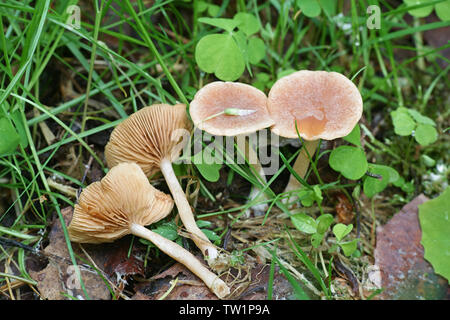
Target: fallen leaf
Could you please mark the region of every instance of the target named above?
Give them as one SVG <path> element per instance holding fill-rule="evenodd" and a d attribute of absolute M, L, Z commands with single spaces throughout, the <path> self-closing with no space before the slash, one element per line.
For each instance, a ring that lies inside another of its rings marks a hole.
<path fill-rule="evenodd" d="M 41 298 L 51 300 L 64 300 L 73 297 L 80 299 L 86 299 L 81 286 L 78 277 L 75 272 L 76 270 L 70 259 L 62 228 L 59 220 L 55 219 L 52 224 L 49 234 L 49 245 L 43 251 L 49 258 L 49 262 L 44 269 L 37 271 L 30 270 L 30 276 L 37 282 L 36 286 L 41 295 Z M 86 291 L 90 299 L 97 300 L 103 300 L 110 299 L 110 293 L 103 279 L 91 268 L 82 265 L 82 261 L 77 262 Z M 60 211 L 67 226 L 71 219 L 72 213 L 72 208 L 68 207 Z M 83 256 L 83 252 L 74 246 L 73 248 L 76 255 Z"/>
<path fill-rule="evenodd" d="M 418 217 L 418 206 L 428 200 L 424 195 L 420 195 L 403 207 L 385 226 L 381 227 L 377 230 L 377 242 L 375 252 L 375 267 L 380 269 L 380 284 L 385 290 L 375 299 L 409 299 L 413 300 L 420 299 L 442 299 L 446 297 L 448 285 L 446 280 L 435 274 L 432 267 L 428 262 L 424 260 L 424 249 L 420 242 L 422 237 L 422 233 L 420 227 Z"/>
<path fill-rule="evenodd" d="M 337 199 L 338 201 L 335 206 L 338 222 L 341 223 L 348 225 L 348 224 L 352 223 L 354 217 L 353 208 L 352 204 L 351 204 L 346 195 L 342 193 L 338 193 L 340 194 L 337 194 Z"/>

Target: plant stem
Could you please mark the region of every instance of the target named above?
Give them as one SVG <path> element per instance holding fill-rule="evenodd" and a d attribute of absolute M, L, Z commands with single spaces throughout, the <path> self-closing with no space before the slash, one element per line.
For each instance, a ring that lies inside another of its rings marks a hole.
<path fill-rule="evenodd" d="M 207 287 L 211 289 L 217 296 L 222 299 L 230 293 L 230 290 L 224 281 L 220 279 L 217 275 L 208 269 L 193 255 L 188 251 L 177 244 L 148 229 L 143 226 L 134 223 L 129 227 L 132 234 L 150 241 L 158 247 L 162 251 L 185 266 L 205 283 Z"/>
<path fill-rule="evenodd" d="M 182 221 L 187 231 L 191 233 L 193 237 L 192 239 L 197 246 L 202 252 L 209 263 L 218 257 L 218 252 L 216 248 L 209 240 L 206 236 L 198 227 L 195 221 L 191 207 L 181 186 L 173 170 L 172 164 L 169 159 L 165 158 L 160 162 L 160 168 L 163 175 L 170 190 Z"/>

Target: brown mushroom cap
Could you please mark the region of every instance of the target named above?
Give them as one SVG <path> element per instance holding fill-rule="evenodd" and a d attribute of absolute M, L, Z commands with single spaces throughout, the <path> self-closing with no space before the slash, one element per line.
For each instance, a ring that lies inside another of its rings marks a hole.
<path fill-rule="evenodd" d="M 316 140 L 320 138 L 330 140 L 348 135 L 362 116 L 363 102 L 359 91 L 353 82 L 340 73 L 334 72 L 302 70 L 279 79 L 270 90 L 268 98 L 268 110 L 275 123 L 271 130 L 275 133 L 286 138 L 298 138 L 295 126 L 296 122 L 301 137 L 307 140 Z"/>
<path fill-rule="evenodd" d="M 75 206 L 73 217 L 68 229 L 70 239 L 75 242 L 86 243 L 94 243 L 111 242 L 125 235 L 130 233 L 129 226 L 134 223 L 144 226 L 154 223 L 165 217 L 171 212 L 174 203 L 171 197 L 153 187 L 139 166 L 134 163 L 121 163 L 111 169 L 101 181 L 94 182 L 84 189 L 80 196 L 79 201 Z"/>
<path fill-rule="evenodd" d="M 231 136 L 251 133 L 264 128 L 271 126 L 273 122 L 269 115 L 267 108 L 267 96 L 261 91 L 249 85 L 236 82 L 225 82 L 217 81 L 208 84 L 199 90 L 190 104 L 189 112 L 194 123 L 198 128 L 207 132 L 213 135 L 226 136 Z M 249 114 L 237 116 L 223 114 L 213 117 L 228 108 L 233 108 L 257 111 Z"/>
<path fill-rule="evenodd" d="M 173 106 L 166 104 L 157 104 L 144 108 L 132 114 L 115 128 L 105 149 L 105 156 L 108 167 L 111 168 L 122 162 L 136 162 L 148 177 L 159 170 L 160 163 L 163 158 L 167 158 L 172 162 L 176 160 L 185 144 L 179 142 L 183 132 L 179 129 L 191 130 L 191 126 L 186 111 L 186 107 L 183 103 Z"/>

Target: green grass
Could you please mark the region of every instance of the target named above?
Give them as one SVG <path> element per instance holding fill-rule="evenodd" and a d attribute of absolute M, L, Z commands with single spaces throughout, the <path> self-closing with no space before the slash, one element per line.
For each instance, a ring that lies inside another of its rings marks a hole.
<path fill-rule="evenodd" d="M 91 156 L 104 174 L 107 170 L 101 147 L 88 142 L 91 137 L 105 135 L 132 112 L 152 103 L 189 103 L 197 89 L 214 80 L 213 75 L 202 72 L 195 62 L 195 46 L 202 37 L 215 31 L 213 27 L 197 22 L 197 18 L 208 15 L 198 12 L 198 1 L 155 1 L 150 7 L 147 1 L 92 1 L 4 0 L 0 5 L 0 113 L 13 122 L 12 114 L 16 113 L 23 130 L 20 134 L 23 143 L 11 154 L 0 157 L 0 236 L 39 247 L 52 217 L 56 215 L 61 223 L 71 260 L 76 266 L 76 260 L 60 210 L 74 204 L 77 200 L 50 188 L 46 179 L 50 176 L 58 176 L 74 188 L 86 187 L 79 174 Z M 259 35 L 267 45 L 265 58 L 242 75 L 239 81 L 252 84 L 259 73 L 267 73 L 274 81 L 282 71 L 304 69 L 338 71 L 352 79 L 363 95 L 365 124 L 361 126 L 366 135 L 365 149 L 373 162 L 391 165 L 408 181 L 413 181 L 415 190 L 412 194 L 393 188 L 398 197 L 390 201 L 394 209 L 410 200 L 415 193 L 426 192 L 432 197 L 440 192 L 438 186 L 427 189 L 422 182 L 430 171 L 413 152 L 417 144 L 411 139 L 394 135 L 389 112 L 401 106 L 412 108 L 433 119 L 437 124 L 440 139 L 432 145 L 420 148 L 419 152 L 448 165 L 448 134 L 442 132 L 448 128 L 448 110 L 449 66 L 443 69 L 437 64 L 438 59 L 450 62 L 442 53 L 450 44 L 437 48 L 422 45 L 424 32 L 450 26 L 450 21 L 427 22 L 422 18 L 412 22 L 402 1 L 369 0 L 365 1 L 338 1 L 337 12 L 344 12 L 339 23 L 333 17 L 323 14 L 317 18 L 309 18 L 299 12 L 293 1 L 224 1 L 217 17 L 230 18 L 238 11 L 254 14 L 262 27 Z M 266 184 L 262 183 L 248 165 L 237 165 L 228 160 L 229 186 L 238 175 L 250 184 L 258 187 L 267 195 L 269 208 L 262 221 L 263 226 L 273 212 L 292 214 L 282 200 L 291 194 L 276 194 L 273 190 L 274 183 L 286 170 L 292 174 L 292 161 L 300 151 L 282 147 L 280 152 L 281 168 Z M 330 285 L 313 254 L 302 249 L 309 238 L 295 239 L 285 235 L 284 239 L 296 260 L 304 264 L 313 275 L 321 292 L 331 300 Z M 321 173 L 317 170 L 319 159 L 328 155 L 329 150 L 316 156 L 307 177 L 318 180 L 325 197 L 324 202 L 331 205 L 332 199 L 328 191 L 342 190 L 351 195 L 358 182 L 348 182 L 340 177 L 323 183 Z M 14 247 L 4 246 L 0 252 L 0 266 L 11 258 L 19 267 L 16 275 L 0 274 L 0 287 L 10 278 L 33 284 L 24 265 L 28 252 Z M 197 215 L 201 218 L 229 220 L 228 229 L 242 219 L 244 212 L 259 201 L 254 201 Z M 382 10 L 382 26 L 380 30 L 370 30 L 365 27 L 366 7 L 371 4 L 379 5 Z M 67 16 L 66 9 L 73 4 L 81 6 L 81 29 L 70 28 L 65 23 Z M 214 192 L 208 189 L 193 165 L 183 167 L 199 181 L 201 196 L 217 202 Z M 67 174 L 67 166 L 61 165 L 72 146 L 79 161 L 73 174 Z M 42 127 L 45 123 L 59 137 L 48 145 L 44 138 Z M 72 85 L 77 94 L 62 99 L 60 88 L 64 81 Z M 381 121 L 382 134 L 373 135 L 370 128 L 374 121 Z M 284 270 L 273 250 L 274 260 L 291 282 L 300 281 Z M 268 298 L 273 298 L 274 261 L 272 262 Z M 399 50 L 410 53 L 406 59 L 398 61 Z M 297 297 L 304 298 L 300 287 L 295 286 Z M 341 23 L 351 24 L 350 33 L 343 29 Z M 229 229 L 215 230 L 223 238 Z M 308 188 L 311 180 L 298 178 Z M 324 253 L 331 269 L 331 255 Z"/>

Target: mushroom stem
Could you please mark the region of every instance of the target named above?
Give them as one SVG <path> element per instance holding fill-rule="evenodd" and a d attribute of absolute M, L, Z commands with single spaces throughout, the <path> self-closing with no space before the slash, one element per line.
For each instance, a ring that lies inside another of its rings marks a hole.
<path fill-rule="evenodd" d="M 138 224 L 132 223 L 130 227 L 130 232 L 134 235 L 150 241 L 158 247 L 162 251 L 185 266 L 205 283 L 208 288 L 221 299 L 222 299 L 230 293 L 230 290 L 226 283 L 215 274 L 208 269 L 193 255 L 191 253 L 174 242 L 169 240 L 154 232 Z"/>
<path fill-rule="evenodd" d="M 259 181 L 262 183 L 267 183 L 265 176 L 264 171 L 256 153 L 252 146 L 249 142 L 247 138 L 245 138 L 245 152 L 242 153 L 245 154 L 245 158 L 249 161 L 249 165 Z M 260 204 L 256 204 L 251 207 L 254 210 L 256 215 L 263 215 L 268 208 L 268 204 L 264 201 L 269 199 L 266 194 L 262 192 L 256 200 L 263 202 Z M 258 187 L 253 184 L 249 196 L 249 200 L 252 201 L 256 198 L 261 191 L 262 190 Z M 239 149 L 239 144 L 237 144 L 237 145 Z M 255 159 L 255 162 L 251 161 Z M 240 149 L 241 153 L 243 151 Z"/>
<path fill-rule="evenodd" d="M 160 168 L 163 175 L 170 190 L 182 221 L 188 232 L 192 234 L 194 242 L 201 251 L 209 263 L 217 259 L 218 255 L 218 252 L 216 248 L 209 240 L 203 232 L 198 228 L 190 205 L 173 170 L 172 164 L 169 159 L 165 158 L 160 161 Z"/>
<path fill-rule="evenodd" d="M 297 158 L 294 164 L 293 169 L 301 178 L 304 178 L 306 174 L 309 167 L 310 161 L 315 153 L 319 143 L 319 139 L 310 141 L 306 140 L 303 140 L 304 145 Z M 291 174 L 289 181 L 284 191 L 287 192 L 299 189 L 302 187 L 301 183 L 297 180 L 295 176 Z M 293 197 L 290 197 L 288 201 L 293 200 Z"/>

